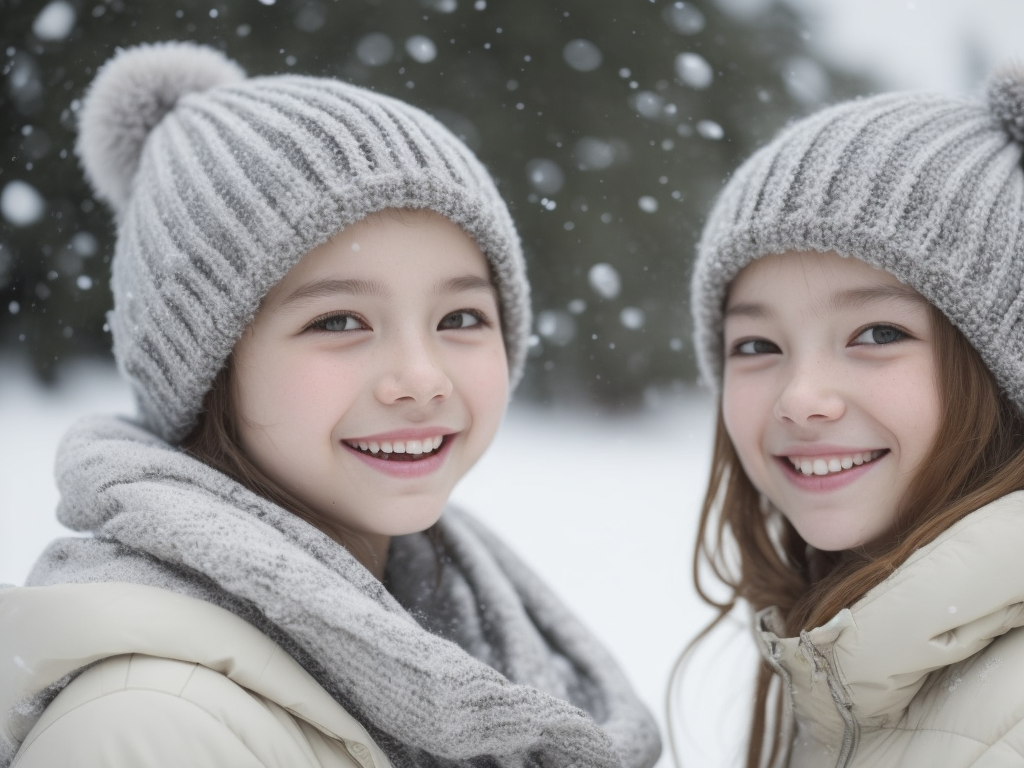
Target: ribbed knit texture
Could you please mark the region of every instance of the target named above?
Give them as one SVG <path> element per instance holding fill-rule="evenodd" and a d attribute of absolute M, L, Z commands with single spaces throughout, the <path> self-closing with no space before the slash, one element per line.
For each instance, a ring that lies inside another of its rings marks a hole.
<path fill-rule="evenodd" d="M 424 208 L 436 211 L 462 227 L 475 240 L 489 263 L 499 291 L 505 344 L 513 386 L 521 376 L 530 321 L 529 292 L 519 240 L 508 211 L 486 169 L 454 135 L 427 114 L 403 102 L 335 80 L 296 76 L 275 76 L 245 79 L 240 69 L 216 51 L 193 45 L 176 43 L 130 48 L 102 68 L 83 102 L 77 150 L 96 193 L 118 212 L 112 286 L 115 304 L 110 320 L 116 360 L 132 384 L 142 419 L 161 436 L 173 442 L 185 436 L 194 425 L 207 390 L 267 292 L 308 252 L 369 214 L 389 208 Z"/>
<path fill-rule="evenodd" d="M 208 601 L 241 616 L 281 645 L 343 706 L 364 725 L 397 768 L 499 766 L 506 768 L 651 768 L 661 750 L 656 724 L 604 648 L 521 561 L 474 519 L 449 508 L 438 524 L 442 545 L 439 553 L 423 533 L 394 538 L 389 556 L 387 589 L 342 546 L 314 527 L 142 429 L 115 418 L 90 418 L 73 427 L 58 452 L 57 477 L 62 496 L 58 517 L 69 528 L 92 536 L 56 540 L 28 576 L 28 585 L 117 582 L 154 586 Z M 19 747 L 0 742 L 0 764 Z M 38 703 L 43 707 L 56 691 L 49 689 Z"/>
<path fill-rule="evenodd" d="M 750 262 L 764 255 L 798 251 L 832 252 L 860 260 L 892 274 L 938 307 L 974 346 L 1011 400 L 1024 413 L 1024 172 L 1021 145 L 1013 136 L 1014 119 L 1024 120 L 1023 80 L 1005 73 L 992 81 L 988 104 L 978 100 L 917 93 L 897 93 L 843 103 L 799 121 L 746 161 L 730 179 L 714 206 L 699 243 L 691 294 L 697 357 L 703 380 L 718 392 L 722 382 L 722 307 L 731 281 Z"/>

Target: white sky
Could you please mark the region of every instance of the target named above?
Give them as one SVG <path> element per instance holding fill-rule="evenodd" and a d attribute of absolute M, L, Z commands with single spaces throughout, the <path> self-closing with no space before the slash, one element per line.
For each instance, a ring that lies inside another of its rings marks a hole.
<path fill-rule="evenodd" d="M 783 0 L 789 5 L 805 13 L 808 23 L 809 40 L 819 53 L 838 65 L 877 77 L 885 89 L 927 89 L 951 92 L 966 92 L 976 89 L 981 78 L 994 67 L 1009 60 L 1024 64 L 1024 0 Z M 718 0 L 724 6 L 757 4 L 772 0 Z"/>

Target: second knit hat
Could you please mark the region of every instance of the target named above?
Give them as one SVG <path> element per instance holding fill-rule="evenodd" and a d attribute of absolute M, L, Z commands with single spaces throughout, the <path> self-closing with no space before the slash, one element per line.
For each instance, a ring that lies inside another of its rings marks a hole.
<path fill-rule="evenodd" d="M 716 201 L 700 241 L 691 290 L 696 350 L 702 377 L 716 392 L 720 389 L 723 363 L 722 316 L 729 283 L 748 263 L 762 256 L 797 251 L 831 252 L 861 260 L 896 277 L 935 305 L 967 337 L 1016 407 L 1024 414 L 1024 125 L 1024 70 L 1009 69 L 990 78 L 986 100 L 919 93 L 896 93 L 838 104 L 794 124 L 741 165 Z"/>

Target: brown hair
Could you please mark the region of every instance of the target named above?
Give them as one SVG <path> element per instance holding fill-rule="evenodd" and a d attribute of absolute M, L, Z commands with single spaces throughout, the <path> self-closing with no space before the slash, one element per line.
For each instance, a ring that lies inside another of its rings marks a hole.
<path fill-rule="evenodd" d="M 689 645 L 684 657 L 743 600 L 754 612 L 773 605 L 780 609 L 788 636 L 824 624 L 844 607 L 849 607 L 886 578 L 914 552 L 971 512 L 1013 491 L 1024 489 L 1024 419 L 997 386 L 994 378 L 972 346 L 938 309 L 930 308 L 937 361 L 940 399 L 944 415 L 931 450 L 901 501 L 892 540 L 869 553 L 860 549 L 828 554 L 811 549 L 779 511 L 766 505 L 744 472 L 719 414 L 709 481 L 700 519 L 693 563 L 693 576 L 700 598 L 718 611 L 718 615 Z M 771 668 L 762 661 L 757 673 L 752 722 L 746 760 L 747 768 L 773 763 L 784 746 L 779 730 L 784 693 L 773 681 Z M 715 600 L 706 589 L 704 577 L 708 572 L 729 591 L 727 600 Z"/>

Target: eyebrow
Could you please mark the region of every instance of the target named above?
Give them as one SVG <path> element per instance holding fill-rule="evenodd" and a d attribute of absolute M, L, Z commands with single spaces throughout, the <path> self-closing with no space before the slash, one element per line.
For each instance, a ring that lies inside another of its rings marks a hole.
<path fill-rule="evenodd" d="M 437 295 L 441 295 L 465 292 L 480 291 L 486 291 L 496 296 L 497 294 L 497 289 L 493 282 L 483 277 L 475 275 L 467 275 L 437 282 L 434 289 Z"/>
<path fill-rule="evenodd" d="M 338 295 L 364 295 L 386 298 L 392 295 L 385 284 L 377 281 L 357 279 L 319 279 L 306 284 L 298 288 L 281 301 L 281 306 L 285 306 L 311 300 Z M 497 290 L 491 281 L 477 275 L 468 275 L 440 281 L 434 286 L 434 292 L 439 295 L 482 290 L 497 295 Z"/>
<path fill-rule="evenodd" d="M 820 311 L 831 309 L 849 309 L 858 308 L 874 302 L 889 301 L 897 301 L 928 305 L 928 301 L 915 290 L 903 284 L 896 284 L 847 289 L 830 295 L 818 305 Z M 740 302 L 726 307 L 723 317 L 745 317 L 757 319 L 772 318 L 775 314 L 771 308 L 763 304 L 755 302 Z"/>
<path fill-rule="evenodd" d="M 319 279 L 306 284 L 298 288 L 281 301 L 281 306 L 288 305 L 339 294 L 348 295 L 368 295 L 382 297 L 386 297 L 391 294 L 381 282 L 358 279 Z"/>

